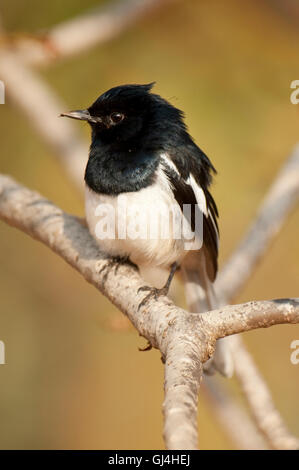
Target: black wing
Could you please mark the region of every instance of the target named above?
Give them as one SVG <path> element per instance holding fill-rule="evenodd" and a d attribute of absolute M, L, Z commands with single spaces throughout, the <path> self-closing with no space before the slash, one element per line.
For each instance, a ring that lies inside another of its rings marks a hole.
<path fill-rule="evenodd" d="M 194 184 L 198 185 L 203 191 L 206 201 L 207 213 L 203 215 L 203 244 L 202 248 L 204 251 L 207 264 L 207 274 L 212 282 L 215 280 L 218 268 L 218 246 L 219 232 L 217 220 L 218 214 L 217 206 L 205 183 L 205 179 L 203 182 L 205 184 L 200 184 L 200 180 L 204 179 L 200 174 L 200 172 L 194 175 L 191 171 L 189 174 L 187 179 L 184 178 L 170 165 L 165 162 L 163 162 L 164 171 L 168 178 L 172 187 L 174 196 L 181 209 L 183 210 L 183 205 L 188 204 L 192 207 L 190 225 L 192 230 L 194 230 L 195 224 L 195 212 L 198 208 L 199 200 L 198 202 L 194 190 Z M 190 177 L 193 176 L 193 188 L 190 182 Z"/>

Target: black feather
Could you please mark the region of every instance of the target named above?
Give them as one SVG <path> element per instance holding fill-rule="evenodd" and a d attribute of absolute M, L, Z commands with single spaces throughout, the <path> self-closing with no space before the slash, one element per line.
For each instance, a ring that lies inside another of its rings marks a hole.
<path fill-rule="evenodd" d="M 207 188 L 202 188 L 205 196 L 208 212 L 208 216 L 202 213 L 203 227 L 203 248 L 208 261 L 210 261 L 211 269 L 206 268 L 211 281 L 214 281 L 218 270 L 218 241 L 219 235 L 217 219 L 218 215 L 218 211 L 215 202 Z M 196 213 L 199 209 L 196 197 L 192 187 L 172 169 L 163 162 L 164 171 L 167 176 L 172 187 L 174 196 L 182 211 L 183 211 L 183 206 L 187 204 L 191 206 L 191 217 L 188 221 L 193 232 L 195 229 L 195 221 Z"/>

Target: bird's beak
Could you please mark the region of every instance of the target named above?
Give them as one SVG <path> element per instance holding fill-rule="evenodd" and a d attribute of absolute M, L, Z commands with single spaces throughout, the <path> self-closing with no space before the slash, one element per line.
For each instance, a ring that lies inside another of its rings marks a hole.
<path fill-rule="evenodd" d="M 60 114 L 61 117 L 67 117 L 80 120 L 83 120 L 91 122 L 95 122 L 95 118 L 91 116 L 88 110 L 86 109 L 84 110 L 76 110 L 65 113 Z"/>

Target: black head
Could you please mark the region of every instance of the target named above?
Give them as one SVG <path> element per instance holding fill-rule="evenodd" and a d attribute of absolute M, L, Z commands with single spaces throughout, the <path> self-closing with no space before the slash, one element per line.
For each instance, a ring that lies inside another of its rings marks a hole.
<path fill-rule="evenodd" d="M 179 169 L 183 178 L 187 179 L 192 166 L 194 173 L 204 167 L 203 182 L 209 183 L 209 173 L 213 168 L 205 155 L 195 144 L 186 129 L 183 119 L 183 113 L 158 95 L 150 93 L 154 83 L 142 85 L 131 84 L 119 86 L 112 88 L 100 96 L 89 108 L 62 114 L 67 117 L 87 121 L 92 129 L 92 140 L 85 175 L 86 184 L 95 191 L 104 193 L 115 194 L 126 191 L 135 191 L 152 183 L 154 180 L 161 153 L 167 153 Z"/>
<path fill-rule="evenodd" d="M 105 141 L 115 141 L 122 142 L 130 140 L 138 135 L 144 127 L 148 119 L 151 98 L 149 93 L 154 83 L 144 85 L 127 85 L 115 87 L 102 94 L 88 109 L 91 116 L 96 118 L 96 123 L 90 122 L 94 133 L 99 135 Z M 97 124 L 100 119 L 100 126 Z"/>
<path fill-rule="evenodd" d="M 132 84 L 119 86 L 112 88 L 101 95 L 90 107 L 85 110 L 72 111 L 61 115 L 68 117 L 87 121 L 91 125 L 93 137 L 98 139 L 105 143 L 122 143 L 135 141 L 141 136 L 143 142 L 147 140 L 145 135 L 149 132 L 151 136 L 157 125 L 161 131 L 164 122 L 165 128 L 169 127 L 172 120 L 173 124 L 184 126 L 182 119 L 182 113 L 157 95 L 150 93 L 154 83 L 142 85 Z"/>

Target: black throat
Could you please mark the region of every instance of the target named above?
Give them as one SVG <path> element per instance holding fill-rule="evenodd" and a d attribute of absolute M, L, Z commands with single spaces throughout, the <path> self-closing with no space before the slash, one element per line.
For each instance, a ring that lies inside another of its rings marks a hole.
<path fill-rule="evenodd" d="M 122 146 L 109 144 L 103 144 L 99 138 L 94 137 L 90 148 L 89 159 L 86 167 L 85 176 L 85 181 L 89 188 L 98 193 L 113 195 L 117 195 L 126 192 L 134 192 L 146 187 L 154 183 L 159 162 L 159 157 L 158 152 L 147 150 L 131 145 Z"/>

